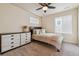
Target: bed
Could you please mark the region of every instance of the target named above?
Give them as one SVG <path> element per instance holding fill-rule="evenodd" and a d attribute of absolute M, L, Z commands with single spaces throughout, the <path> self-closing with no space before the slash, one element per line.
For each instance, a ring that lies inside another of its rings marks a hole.
<path fill-rule="evenodd" d="M 54 46 L 57 48 L 57 51 L 61 51 L 62 42 L 63 40 L 63 36 L 58 34 L 52 33 L 46 33 L 34 34 L 32 32 L 32 39 L 35 40 L 42 42 L 44 42 Z M 33 30 L 37 28 L 35 28 L 31 29 Z M 41 29 L 42 28 L 38 28 L 36 29 Z"/>

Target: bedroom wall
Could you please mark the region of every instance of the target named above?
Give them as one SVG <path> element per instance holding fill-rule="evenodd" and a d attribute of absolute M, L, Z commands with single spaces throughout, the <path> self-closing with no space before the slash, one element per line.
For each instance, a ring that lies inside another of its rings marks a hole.
<path fill-rule="evenodd" d="M 24 25 L 28 25 L 29 27 L 29 19 L 31 16 L 34 17 L 38 18 L 40 21 L 39 27 L 40 25 L 41 27 L 41 18 L 40 17 L 33 14 L 20 8 L 10 4 L 5 3 L 7 4 L 0 4 L 0 33 L 11 32 L 18 32 L 22 31 L 22 28 L 20 28 Z"/>
<path fill-rule="evenodd" d="M 78 8 L 78 41 L 77 42 L 79 46 L 79 6 Z"/>
<path fill-rule="evenodd" d="M 78 21 L 77 17 L 78 11 L 77 13 L 77 8 L 75 9 L 66 11 L 54 14 L 42 17 L 42 24 L 44 28 L 46 28 L 48 32 L 55 32 L 54 17 L 55 18 L 57 16 L 65 15 L 72 14 L 72 33 L 74 34 L 71 35 L 67 34 L 63 34 L 64 38 L 65 43 L 66 42 L 77 43 L 77 19 Z"/>

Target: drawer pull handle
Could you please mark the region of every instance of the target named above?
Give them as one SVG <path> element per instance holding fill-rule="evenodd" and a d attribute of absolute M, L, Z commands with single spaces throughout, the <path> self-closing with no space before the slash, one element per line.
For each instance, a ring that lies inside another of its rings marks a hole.
<path fill-rule="evenodd" d="M 12 49 L 14 46 L 11 46 Z"/>
<path fill-rule="evenodd" d="M 12 45 L 14 42 L 11 42 Z"/>
<path fill-rule="evenodd" d="M 12 38 L 14 35 L 11 35 Z"/>
<path fill-rule="evenodd" d="M 14 38 L 11 38 L 12 41 Z"/>

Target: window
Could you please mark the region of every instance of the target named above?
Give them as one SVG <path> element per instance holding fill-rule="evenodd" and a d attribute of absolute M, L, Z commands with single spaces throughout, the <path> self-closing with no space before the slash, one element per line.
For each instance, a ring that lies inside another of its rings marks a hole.
<path fill-rule="evenodd" d="M 65 15 L 67 16 L 63 16 L 57 17 L 55 19 L 55 32 L 58 33 L 65 33 L 72 34 L 72 15 Z"/>
<path fill-rule="evenodd" d="M 38 26 L 39 24 L 39 20 L 37 18 L 31 17 L 30 18 L 30 26 Z"/>

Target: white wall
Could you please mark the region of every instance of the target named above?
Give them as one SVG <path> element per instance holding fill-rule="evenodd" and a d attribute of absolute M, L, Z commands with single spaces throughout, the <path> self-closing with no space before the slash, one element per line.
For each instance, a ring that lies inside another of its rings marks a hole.
<path fill-rule="evenodd" d="M 73 30 L 73 35 L 70 35 L 64 34 L 64 39 L 65 37 L 64 41 L 74 43 L 78 42 L 77 41 L 77 15 L 79 12 L 77 12 L 77 9 L 75 9 L 63 12 L 58 13 L 43 17 L 41 21 L 41 17 L 35 15 L 29 12 L 17 7 L 10 4 L 0 4 L 0 33 L 11 32 L 18 32 L 22 31 L 21 27 L 24 25 L 29 25 L 29 20 L 30 16 L 32 16 L 38 18 L 40 20 L 40 24 L 39 24 L 41 27 L 41 23 L 42 21 L 42 26 L 47 29 L 48 32 L 55 32 L 54 29 L 55 29 L 54 26 L 55 26 L 54 23 L 54 18 L 57 16 L 65 15 L 70 14 L 74 15 L 73 16 L 73 22 L 71 23 L 73 23 L 72 27 L 73 25 L 72 32 Z"/>
<path fill-rule="evenodd" d="M 29 25 L 29 22 L 30 16 L 36 17 L 37 18 L 41 21 L 40 18 L 41 20 L 41 18 L 29 12 L 17 7 L 10 4 L 6 4 L 8 3 L 4 4 L 0 4 L 0 33 L 11 32 L 18 32 L 22 31 L 22 28 L 20 28 L 24 25 Z M 40 23 L 39 25 L 41 25 L 41 22 Z"/>
<path fill-rule="evenodd" d="M 77 42 L 79 46 L 79 6 L 78 8 L 78 23 L 77 21 L 78 25 L 78 41 Z"/>
<path fill-rule="evenodd" d="M 56 16 L 69 15 L 67 14 L 72 14 L 72 33 L 74 34 L 71 35 L 67 34 L 63 34 L 64 38 L 65 43 L 66 42 L 77 43 L 77 19 L 78 21 L 77 16 L 78 16 L 77 13 L 78 15 L 77 9 L 78 8 L 75 9 L 66 11 L 54 14 L 47 16 L 43 17 L 42 19 L 42 23 L 43 27 L 47 29 L 48 32 L 55 32 L 55 26 L 54 22 L 55 24 L 54 19 Z"/>

